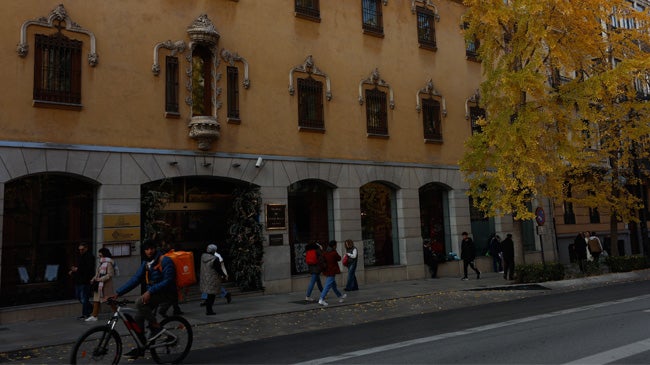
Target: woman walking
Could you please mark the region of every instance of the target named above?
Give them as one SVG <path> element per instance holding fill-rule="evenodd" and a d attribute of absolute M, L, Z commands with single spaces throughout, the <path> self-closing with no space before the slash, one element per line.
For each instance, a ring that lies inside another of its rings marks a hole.
<path fill-rule="evenodd" d="M 344 244 L 345 244 L 346 251 L 345 255 L 348 256 L 348 261 L 347 265 L 348 271 L 346 286 L 344 289 L 346 291 L 354 291 L 358 290 L 358 284 L 357 279 L 355 274 L 357 266 L 358 256 L 358 251 L 351 239 L 347 239 Z"/>
<path fill-rule="evenodd" d="M 206 305 L 206 315 L 213 315 L 217 314 L 213 310 L 213 306 L 217 293 L 219 293 L 221 288 L 221 277 L 227 278 L 227 273 L 223 264 L 215 255 L 217 251 L 217 247 L 214 243 L 207 246 L 206 252 L 202 254 L 201 258 L 200 281 L 200 291 L 207 294 Z"/>
<path fill-rule="evenodd" d="M 323 255 L 327 264 L 327 267 L 323 273 L 326 277 L 325 286 L 318 302 L 321 306 L 327 306 L 328 304 L 324 299 L 331 288 L 338 298 L 341 304 L 348 294 L 341 294 L 338 289 L 336 284 L 335 275 L 341 273 L 338 262 L 341 261 L 341 257 L 336 250 L 337 241 L 333 240 L 329 242 L 327 250 Z"/>
<path fill-rule="evenodd" d="M 93 310 L 91 316 L 84 320 L 88 322 L 93 322 L 98 320 L 98 316 L 100 309 L 101 302 L 107 300 L 105 299 L 115 295 L 112 278 L 115 274 L 115 264 L 112 258 L 112 254 L 108 248 L 102 247 L 98 253 L 99 265 L 95 275 L 90 282 L 91 286 L 94 290 L 93 301 Z M 116 307 L 113 303 L 111 306 L 112 311 L 116 312 Z"/>

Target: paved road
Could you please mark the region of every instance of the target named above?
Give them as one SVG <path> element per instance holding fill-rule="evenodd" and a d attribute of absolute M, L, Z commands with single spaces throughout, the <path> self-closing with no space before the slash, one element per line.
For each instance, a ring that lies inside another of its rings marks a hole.
<path fill-rule="evenodd" d="M 290 364 L 295 363 L 314 364 L 337 363 L 372 364 L 420 363 L 465 364 L 562 364 L 572 362 L 580 364 L 602 364 L 612 362 L 623 364 L 650 364 L 650 339 L 647 330 L 650 325 L 649 302 L 650 282 L 638 282 L 613 285 L 594 289 L 531 297 L 503 302 L 494 302 L 476 306 L 382 320 L 351 326 L 318 330 L 222 347 L 194 351 L 187 360 L 193 363 L 235 363 L 256 364 L 267 363 Z"/>

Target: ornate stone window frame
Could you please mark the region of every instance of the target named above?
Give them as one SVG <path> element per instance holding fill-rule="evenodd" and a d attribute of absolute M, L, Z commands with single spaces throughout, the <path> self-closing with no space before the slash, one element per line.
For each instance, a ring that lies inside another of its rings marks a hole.
<path fill-rule="evenodd" d="M 235 66 L 235 62 L 239 62 L 243 64 L 244 68 L 244 79 L 241 85 L 246 89 L 250 88 L 249 69 L 249 65 L 245 58 L 241 57 L 238 53 L 234 53 L 224 48 L 220 54 L 222 59 L 231 66 Z"/>
<path fill-rule="evenodd" d="M 200 45 L 206 47 L 211 53 L 212 64 L 211 71 L 211 102 L 212 106 L 211 115 L 191 116 L 188 124 L 189 132 L 189 137 L 196 141 L 199 150 L 206 151 L 210 149 L 212 142 L 219 138 L 220 134 L 220 125 L 217 119 L 217 111 L 220 107 L 217 97 L 221 93 L 221 89 L 217 87 L 217 83 L 220 78 L 217 68 L 219 64 L 217 49 L 220 36 L 212 22 L 205 13 L 198 16 L 188 28 L 187 31 L 190 39 L 189 50 L 186 54 L 186 58 L 188 65 L 186 72 L 187 79 L 186 88 L 188 92 L 185 102 L 192 108 L 193 103 L 192 96 L 193 85 L 192 84 L 192 62 L 194 49 Z"/>
<path fill-rule="evenodd" d="M 416 15 L 417 5 L 419 5 L 425 8 L 428 8 L 433 11 L 436 22 L 440 22 L 440 18 L 438 10 L 436 5 L 430 0 L 411 0 L 411 12 Z"/>
<path fill-rule="evenodd" d="M 159 49 L 162 48 L 166 49 L 171 50 L 171 55 L 174 56 L 179 53 L 183 53 L 188 47 L 184 41 L 180 40 L 173 42 L 170 40 L 166 40 L 166 41 L 158 43 L 154 46 L 153 55 L 153 62 L 151 70 L 155 76 L 159 76 L 160 72 L 159 57 Z"/>
<path fill-rule="evenodd" d="M 371 73 L 368 78 L 362 79 L 359 84 L 358 91 L 359 89 L 359 95 L 358 100 L 360 105 L 363 105 L 364 101 L 363 92 L 363 86 L 366 85 L 372 86 L 383 87 L 388 88 L 389 92 L 389 105 L 391 109 L 395 109 L 394 95 L 393 90 L 389 83 L 382 79 L 379 72 L 378 68 L 375 68 Z"/>
<path fill-rule="evenodd" d="M 291 69 L 289 73 L 289 86 L 288 90 L 290 95 L 292 96 L 295 94 L 294 81 L 294 73 L 297 72 L 305 73 L 311 75 L 316 75 L 325 78 L 326 82 L 326 97 L 327 101 L 331 101 L 333 96 L 331 90 L 331 82 L 329 76 L 318 68 L 314 63 L 312 55 L 308 55 L 306 58 L 304 63 L 296 66 Z"/>
<path fill-rule="evenodd" d="M 97 65 L 99 56 L 96 52 L 96 40 L 95 35 L 91 31 L 81 27 L 70 18 L 63 4 L 59 4 L 55 9 L 53 9 L 47 17 L 39 17 L 38 19 L 26 21 L 21 27 L 20 36 L 20 42 L 17 47 L 17 52 L 20 57 L 24 58 L 28 54 L 29 48 L 27 41 L 27 27 L 34 25 L 52 29 L 56 28 L 55 22 L 65 22 L 65 30 L 75 33 L 84 34 L 90 38 L 90 51 L 87 57 L 88 62 L 91 67 L 95 67 Z"/>
<path fill-rule="evenodd" d="M 435 96 L 441 98 L 441 105 L 442 109 L 441 111 L 442 117 L 446 117 L 447 115 L 446 102 L 444 97 L 436 90 L 434 86 L 431 77 L 426 83 L 425 87 L 418 90 L 416 94 L 416 110 L 419 114 L 421 112 L 422 108 L 420 100 L 420 96 L 423 94 L 431 97 Z"/>
<path fill-rule="evenodd" d="M 474 94 L 467 98 L 465 102 L 465 118 L 466 120 L 470 120 L 470 104 L 478 105 L 480 101 L 480 91 L 481 90 L 477 89 Z"/>

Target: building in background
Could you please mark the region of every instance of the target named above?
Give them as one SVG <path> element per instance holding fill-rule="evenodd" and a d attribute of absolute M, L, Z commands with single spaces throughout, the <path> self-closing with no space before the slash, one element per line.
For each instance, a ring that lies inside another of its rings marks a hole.
<path fill-rule="evenodd" d="M 0 64 L 5 85 L 0 112 L 0 197 L 2 217 L 0 294 L 2 307 L 71 299 L 74 293 L 66 274 L 79 240 L 111 248 L 125 280 L 139 266 L 143 200 L 150 190 L 170 193 L 163 211 L 181 249 L 202 251 L 207 243 L 224 241 L 233 189 L 251 184 L 260 188 L 264 208 L 259 220 L 265 225 L 263 283 L 268 293 L 302 290 L 308 281 L 303 256 L 304 247 L 309 241 L 354 240 L 363 255 L 356 273 L 360 283 L 374 283 L 427 277 L 421 249 L 423 239 L 430 239 L 442 253 L 459 252 L 460 232 L 470 231 L 482 251 L 491 232 L 509 232 L 531 252 L 529 260 L 539 260 L 540 242 L 531 223 L 516 223 L 509 217 L 486 219 L 472 208 L 457 164 L 468 136 L 478 128 L 472 122 L 483 112 L 478 105 L 481 65 L 476 60 L 476 44 L 464 40 L 462 30 L 464 8 L 461 1 L 400 1 L 368 0 L 327 2 L 315 0 L 130 2 L 25 0 L 5 4 L 0 42 L 5 48 Z M 458 275 L 458 264 L 441 265 L 439 275 Z M 546 246 L 546 259 L 555 260 L 551 228 Z"/>

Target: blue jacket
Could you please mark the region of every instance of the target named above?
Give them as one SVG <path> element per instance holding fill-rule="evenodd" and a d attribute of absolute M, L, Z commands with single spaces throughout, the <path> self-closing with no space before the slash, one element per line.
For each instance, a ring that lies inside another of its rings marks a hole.
<path fill-rule="evenodd" d="M 142 283 L 146 284 L 147 291 L 152 295 L 162 293 L 171 294 L 176 295 L 176 276 L 174 263 L 171 258 L 164 256 L 159 252 L 156 252 L 155 262 L 148 269 L 146 260 L 144 260 L 138 270 L 133 277 L 115 292 L 120 296 L 130 291 Z M 147 275 L 150 281 L 147 284 Z"/>

